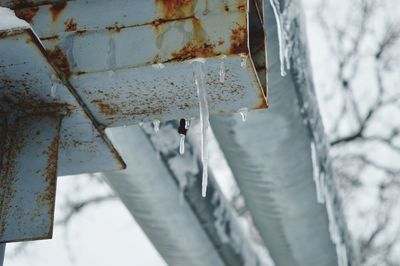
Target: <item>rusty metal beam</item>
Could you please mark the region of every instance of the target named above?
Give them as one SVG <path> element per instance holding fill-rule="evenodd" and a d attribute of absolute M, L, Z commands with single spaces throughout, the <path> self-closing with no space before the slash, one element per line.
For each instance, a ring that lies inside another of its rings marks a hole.
<path fill-rule="evenodd" d="M 51 238 L 52 233 L 55 193 L 55 181 L 57 175 L 117 169 L 123 168 L 124 164 L 96 121 L 91 118 L 90 114 L 80 102 L 74 91 L 54 69 L 37 37 L 26 24 L 12 24 L 9 29 L 2 27 L 0 31 L 0 97 L 1 141 L 0 146 L 1 154 L 0 229 L 0 242 L 7 242 L 37 239 Z M 2 11 L 2 19 L 12 19 L 12 17 L 4 17 L 12 14 Z M 57 90 L 53 96 L 51 88 L 56 86 Z"/>
<path fill-rule="evenodd" d="M 2 143 L 1 178 L 1 205 L 0 215 L 1 219 L 0 230 L 0 242 L 4 242 L 50 238 L 52 234 L 55 199 L 57 162 L 61 117 L 56 115 L 29 116 L 19 117 L 12 121 L 9 116 L 6 126 L 3 126 L 5 143 Z"/>
<path fill-rule="evenodd" d="M 40 42 L 29 27 L 15 28 L 0 31 L 0 86 L 0 104 L 2 111 L 8 114 L 35 113 L 63 113 L 65 118 L 62 125 L 58 175 L 74 174 L 104 170 L 122 169 L 125 165 L 104 134 L 103 130 L 81 103 L 73 88 L 64 82 L 58 72 L 53 69 Z M 51 96 L 51 90 L 52 86 L 56 86 L 56 95 Z M 103 169 L 98 169 L 100 164 Z"/>
<path fill-rule="evenodd" d="M 17 2 L 0 0 L 0 4 L 15 8 L 16 14 L 30 23 L 42 41 L 50 58 L 64 76 L 76 90 L 80 97 L 98 122 L 106 126 L 117 126 L 156 119 L 165 120 L 198 115 L 197 97 L 189 60 L 196 58 L 207 58 L 208 94 L 211 112 L 233 112 L 243 107 L 254 109 L 266 107 L 265 48 L 265 40 L 261 22 L 248 14 L 254 9 L 254 2 L 246 0 L 208 1 L 203 0 L 193 1 L 129 1 L 125 0 L 111 1 L 30 1 L 24 4 Z M 220 83 L 218 75 L 222 61 L 226 70 L 226 79 L 224 83 Z M 251 29 L 256 23 L 261 31 Z M 96 19 L 87 15 L 88 12 L 96 15 Z M 252 59 L 261 51 L 256 61 Z"/>

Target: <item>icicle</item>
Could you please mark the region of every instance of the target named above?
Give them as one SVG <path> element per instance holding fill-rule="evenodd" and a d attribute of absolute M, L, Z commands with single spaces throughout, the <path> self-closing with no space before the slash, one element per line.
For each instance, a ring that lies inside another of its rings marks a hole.
<path fill-rule="evenodd" d="M 190 126 L 190 122 L 191 118 L 190 119 L 186 119 L 185 122 L 185 129 L 188 130 Z"/>
<path fill-rule="evenodd" d="M 343 243 L 340 243 L 336 244 L 336 249 L 338 261 L 338 266 L 348 266 L 348 264 L 347 251 L 345 245 Z"/>
<path fill-rule="evenodd" d="M 166 67 L 165 66 L 165 65 L 161 63 L 156 63 L 158 64 L 154 64 L 151 66 L 155 69 L 160 70 Z"/>
<path fill-rule="evenodd" d="M 247 58 L 245 56 L 241 56 L 241 67 L 244 68 L 246 67 L 247 63 Z"/>
<path fill-rule="evenodd" d="M 203 166 L 202 179 L 202 196 L 205 197 L 206 195 L 208 179 L 208 165 L 207 142 L 207 132 L 209 125 L 209 115 L 207 97 L 206 85 L 205 78 L 205 74 L 203 68 L 203 62 L 195 61 L 193 63 L 195 83 L 197 90 L 198 97 L 199 101 L 200 115 L 201 137 L 201 157 Z"/>
<path fill-rule="evenodd" d="M 183 155 L 185 151 L 185 136 L 184 134 L 180 134 L 180 142 L 179 151 L 181 155 Z"/>
<path fill-rule="evenodd" d="M 154 129 L 155 133 L 158 133 L 159 131 L 160 124 L 160 120 L 156 119 L 154 119 L 153 122 Z"/>
<path fill-rule="evenodd" d="M 55 83 L 53 83 L 50 90 L 50 94 L 51 98 L 54 98 L 52 99 L 56 98 L 57 90 L 57 84 Z"/>
<path fill-rule="evenodd" d="M 316 150 L 315 143 L 313 142 L 311 142 L 311 155 L 312 163 L 313 177 L 316 188 L 317 200 L 318 203 L 324 203 L 324 198 L 321 179 L 321 173 L 319 165 L 317 152 Z"/>
<path fill-rule="evenodd" d="M 243 122 L 245 122 L 247 120 L 248 112 L 248 108 L 241 108 L 238 110 L 241 116 Z"/>
<path fill-rule="evenodd" d="M 287 57 L 288 59 L 286 48 L 285 41 L 283 37 L 283 24 L 281 20 L 280 9 L 280 5 L 278 1 L 279 0 L 270 0 L 270 3 L 274 13 L 276 21 L 277 26 L 277 30 L 279 46 L 280 67 L 281 71 L 281 76 L 286 76 L 285 66 L 285 62 L 289 61 L 288 60 Z M 286 61 L 285 60 L 285 55 L 287 56 Z"/>
<path fill-rule="evenodd" d="M 222 85 L 225 81 L 225 74 L 226 76 L 225 67 L 224 60 L 222 59 L 220 64 L 219 75 L 219 80 L 221 84 L 222 82 Z"/>

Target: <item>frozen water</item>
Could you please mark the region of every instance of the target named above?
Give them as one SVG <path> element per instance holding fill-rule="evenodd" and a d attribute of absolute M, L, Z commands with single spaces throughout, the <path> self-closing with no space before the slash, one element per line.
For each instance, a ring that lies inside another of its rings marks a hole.
<path fill-rule="evenodd" d="M 188 130 L 190 126 L 190 120 L 192 119 L 186 119 L 185 122 L 185 129 Z"/>
<path fill-rule="evenodd" d="M 313 177 L 315 184 L 316 188 L 317 200 L 318 203 L 322 203 L 324 202 L 324 198 L 322 184 L 321 179 L 322 174 L 320 170 L 318 159 L 318 156 L 316 150 L 315 143 L 313 142 L 311 142 L 311 157 L 312 161 Z"/>
<path fill-rule="evenodd" d="M 241 60 L 241 67 L 244 68 L 245 68 L 247 64 L 246 60 L 248 59 L 246 57 L 242 57 Z"/>
<path fill-rule="evenodd" d="M 156 63 L 158 64 L 154 64 L 151 66 L 155 69 L 160 70 L 166 67 L 165 66 L 165 65 L 161 63 Z"/>
<path fill-rule="evenodd" d="M 50 89 L 50 94 L 51 98 L 54 98 L 52 99 L 56 98 L 57 92 L 57 84 L 55 83 L 53 83 Z"/>
<path fill-rule="evenodd" d="M 201 157 L 203 166 L 202 179 L 202 196 L 205 197 L 206 195 L 208 179 L 208 165 L 207 142 L 207 131 L 209 127 L 209 114 L 207 96 L 207 85 L 205 81 L 205 75 L 203 67 L 204 62 L 198 61 L 194 61 L 193 64 L 195 83 L 197 90 L 198 98 L 199 102 L 200 116 L 201 138 Z"/>
<path fill-rule="evenodd" d="M 282 18 L 280 12 L 280 5 L 278 0 L 270 0 L 270 3 L 274 13 L 276 21 L 277 27 L 277 31 L 279 46 L 279 53 L 281 70 L 281 74 L 282 76 L 286 76 L 285 65 L 285 57 L 284 59 L 285 53 L 285 44 L 282 34 L 283 36 L 283 31 Z"/>
<path fill-rule="evenodd" d="M 179 152 L 182 156 L 183 155 L 185 151 L 185 136 L 184 134 L 180 134 L 180 139 Z"/>
<path fill-rule="evenodd" d="M 153 122 L 154 131 L 157 133 L 159 132 L 160 126 L 160 120 L 156 119 L 154 119 Z"/>
<path fill-rule="evenodd" d="M 245 122 L 247 120 L 248 112 L 248 108 L 241 108 L 238 110 L 241 116 L 242 121 Z"/>
<path fill-rule="evenodd" d="M 219 79 L 220 83 L 224 83 L 225 81 L 225 77 L 226 73 L 225 72 L 225 65 L 223 59 L 220 64 L 219 75 Z"/>

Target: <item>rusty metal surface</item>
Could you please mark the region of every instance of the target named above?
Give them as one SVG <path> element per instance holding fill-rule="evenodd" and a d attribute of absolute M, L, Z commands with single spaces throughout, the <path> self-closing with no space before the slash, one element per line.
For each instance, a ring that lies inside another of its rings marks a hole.
<path fill-rule="evenodd" d="M 16 118 L 15 121 L 8 121 L 7 126 L 2 128 L 6 133 L 6 142 L 1 146 L 7 148 L 2 151 L 1 183 L 1 205 L 0 242 L 16 241 L 38 239 L 51 238 L 52 234 L 55 200 L 57 161 L 57 156 L 59 141 L 59 134 L 61 117 L 57 115 L 41 115 L 39 116 L 28 116 Z"/>
<path fill-rule="evenodd" d="M 0 4 L 14 7 L 17 15 L 30 23 L 37 33 L 48 52 L 49 57 L 75 89 L 96 120 L 107 126 L 118 126 L 157 118 L 165 120 L 197 115 L 198 111 L 197 97 L 190 65 L 188 60 L 195 58 L 208 58 L 206 63 L 209 74 L 209 99 L 212 112 L 231 112 L 243 107 L 254 109 L 267 107 L 266 99 L 265 56 L 259 56 L 257 52 L 261 49 L 265 49 L 263 35 L 253 34 L 249 30 L 250 25 L 257 23 L 253 10 L 254 2 L 243 0 L 214 1 L 202 0 L 109 1 L 63 1 L 55 3 L 44 1 L 28 1 L 24 4 L 19 1 L 4 1 L 0 0 Z M 218 67 L 223 59 L 226 69 L 226 82 L 222 85 L 218 80 Z M 159 69 L 150 67 L 158 63 L 163 63 L 165 67 Z M 246 67 L 240 68 L 240 60 L 247 60 Z M 253 64 L 253 56 L 257 57 L 256 65 Z M 96 14 L 95 19 L 87 14 Z M 264 70 L 259 71 L 264 65 Z"/>
<path fill-rule="evenodd" d="M 49 63 L 42 46 L 30 29 L 12 29 L 0 32 L 0 104 L 3 111 L 8 114 L 37 113 L 61 113 L 65 116 L 61 131 L 61 141 L 60 146 L 58 175 L 74 174 L 86 172 L 96 172 L 102 170 L 122 169 L 124 165 L 119 156 L 114 150 L 104 135 L 83 109 L 71 92 L 71 90 L 65 86 L 65 82 L 60 79 Z M 57 86 L 55 97 L 51 97 L 51 88 L 53 84 Z"/>

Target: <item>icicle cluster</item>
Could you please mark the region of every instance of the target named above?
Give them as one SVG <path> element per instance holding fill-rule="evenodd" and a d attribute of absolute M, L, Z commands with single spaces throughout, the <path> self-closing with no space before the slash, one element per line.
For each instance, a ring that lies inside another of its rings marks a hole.
<path fill-rule="evenodd" d="M 153 122 L 154 132 L 157 133 L 159 132 L 160 122 L 160 120 L 156 119 L 154 119 Z"/>

